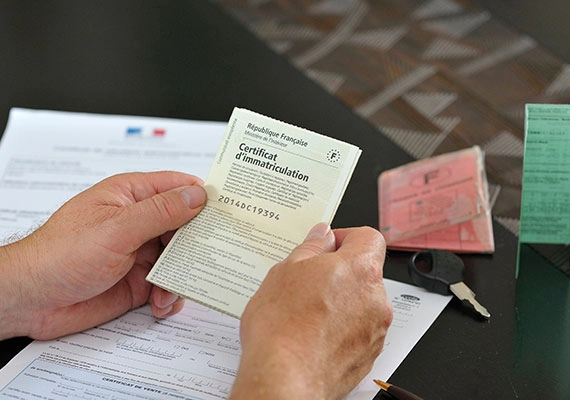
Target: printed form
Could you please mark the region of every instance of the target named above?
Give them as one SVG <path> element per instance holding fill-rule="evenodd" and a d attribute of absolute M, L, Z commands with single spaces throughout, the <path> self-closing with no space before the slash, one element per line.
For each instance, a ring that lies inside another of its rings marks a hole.
<path fill-rule="evenodd" d="M 255 293 L 270 267 L 286 258 L 295 246 L 299 244 L 314 225 L 320 222 L 331 223 L 361 152 L 357 147 L 244 109 L 235 108 L 205 184 L 208 195 L 207 205 L 198 216 L 178 230 L 147 277 L 153 284 L 239 318 L 251 296 Z"/>
<path fill-rule="evenodd" d="M 13 108 L 11 112 L 0 146 L 0 239 L 11 235 L 18 236 L 41 224 L 70 197 L 113 174 L 137 171 L 174 170 L 191 173 L 205 180 L 227 123 L 204 121 L 188 121 L 173 119 L 132 116 L 103 115 Z"/>
<path fill-rule="evenodd" d="M 161 320 L 153 317 L 149 306 L 142 307 L 105 324 L 73 335 L 50 341 L 35 341 L 18 354 L 7 366 L 0 370 L 0 398 L 24 400 L 38 399 L 55 400 L 78 398 L 89 400 L 119 398 L 125 400 L 158 399 L 211 400 L 227 399 L 236 375 L 241 351 L 239 339 L 239 320 L 188 300 L 183 310 L 177 315 Z M 452 298 L 428 292 L 421 288 L 393 281 L 385 280 L 386 290 L 394 310 L 394 318 L 385 341 L 385 345 L 372 370 L 348 396 L 346 400 L 372 400 L 378 390 L 372 379 L 387 380 Z"/>
<path fill-rule="evenodd" d="M 98 399 L 104 398 L 139 399 L 181 399 L 204 400 L 227 398 L 236 373 L 241 351 L 239 340 L 239 320 L 188 300 L 183 310 L 175 316 L 161 320 L 153 317 L 148 306 L 141 307 L 103 325 L 52 341 L 34 341 L 0 371 L 0 398 L 25 400 L 34 399 L 60 400 L 69 398 Z M 206 178 L 227 123 L 176 120 L 133 116 L 119 116 L 13 109 L 0 146 L 0 236 L 26 232 L 40 224 L 66 200 L 81 190 L 110 175 L 121 172 L 166 169 L 185 171 Z M 377 360 L 372 371 L 347 398 L 371 400 L 377 391 L 373 378 L 387 380 L 448 303 L 451 298 L 427 292 L 421 288 L 385 279 L 386 290 L 394 308 L 394 320 L 386 338 L 383 352 Z"/>

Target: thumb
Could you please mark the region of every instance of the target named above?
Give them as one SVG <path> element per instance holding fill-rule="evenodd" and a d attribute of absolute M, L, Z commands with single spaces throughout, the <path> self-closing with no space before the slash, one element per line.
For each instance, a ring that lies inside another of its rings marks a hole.
<path fill-rule="evenodd" d="M 169 231 L 175 230 L 195 217 L 201 210 L 204 206 L 207 198 L 206 192 L 202 186 L 196 185 L 179 188 L 157 194 L 131 205 L 125 209 L 120 222 L 123 232 L 131 237 L 130 243 L 134 246 L 134 250 L 144 243 Z"/>
<path fill-rule="evenodd" d="M 312 228 L 302 243 L 295 248 L 287 258 L 287 260 L 294 262 L 299 261 L 321 254 L 336 251 L 336 240 L 333 232 L 328 224 L 324 223 L 319 223 Z"/>

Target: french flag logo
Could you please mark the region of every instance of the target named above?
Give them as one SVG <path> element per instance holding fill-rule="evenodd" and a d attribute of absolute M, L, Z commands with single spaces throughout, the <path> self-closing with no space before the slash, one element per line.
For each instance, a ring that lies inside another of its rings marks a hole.
<path fill-rule="evenodd" d="M 127 137 L 164 137 L 166 134 L 166 129 L 162 128 L 154 128 L 150 129 L 137 126 L 128 126 L 125 133 Z"/>

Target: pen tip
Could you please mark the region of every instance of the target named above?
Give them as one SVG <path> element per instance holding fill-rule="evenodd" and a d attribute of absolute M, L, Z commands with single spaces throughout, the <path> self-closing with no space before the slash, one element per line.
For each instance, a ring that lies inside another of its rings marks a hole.
<path fill-rule="evenodd" d="M 377 379 L 373 379 L 373 380 L 377 386 L 378 386 L 384 390 L 387 390 L 391 385 L 387 383 Z"/>

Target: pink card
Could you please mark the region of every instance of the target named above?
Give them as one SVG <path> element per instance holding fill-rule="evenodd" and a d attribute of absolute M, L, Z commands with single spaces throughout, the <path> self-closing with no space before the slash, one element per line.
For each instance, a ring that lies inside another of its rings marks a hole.
<path fill-rule="evenodd" d="M 494 249 L 494 242 L 488 192 L 488 187 L 484 169 L 483 154 L 478 145 L 468 149 L 413 162 L 397 168 L 383 172 L 378 179 L 379 201 L 379 225 L 389 248 L 404 250 L 414 250 L 426 248 L 444 249 L 456 252 L 492 253 Z"/>

